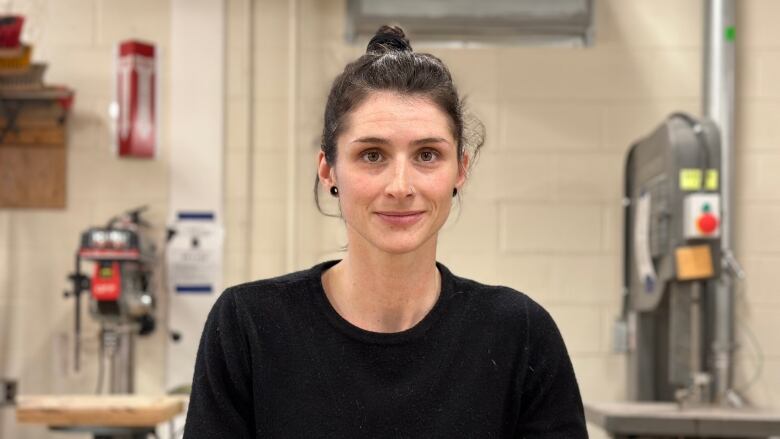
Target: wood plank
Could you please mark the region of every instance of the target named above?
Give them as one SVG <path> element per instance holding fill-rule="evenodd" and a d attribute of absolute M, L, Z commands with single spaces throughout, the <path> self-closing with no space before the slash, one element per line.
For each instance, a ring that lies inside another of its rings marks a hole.
<path fill-rule="evenodd" d="M 35 208 L 64 208 L 66 199 L 66 149 L 61 146 L 50 147 L 4 146 L 0 148 L 0 207 Z"/>
<path fill-rule="evenodd" d="M 0 149 L 5 145 L 10 146 L 19 146 L 26 145 L 31 147 L 40 146 L 45 146 L 64 147 L 66 140 L 65 126 L 61 124 L 50 124 L 48 125 L 33 127 L 23 127 L 16 130 L 9 131 L 2 139 L 0 143 Z M 0 123 L 0 132 L 5 127 Z"/>
<path fill-rule="evenodd" d="M 43 109 L 38 115 L 34 115 L 20 114 L 14 122 L 14 129 L 32 129 L 47 127 L 62 126 L 63 122 L 60 121 L 60 117 L 64 114 L 62 110 L 58 110 L 55 114 L 54 110 L 50 113 Z M 7 120 L 1 111 L 0 113 L 0 128 L 5 128 L 7 125 Z M 45 118 L 42 113 L 46 113 Z"/>
<path fill-rule="evenodd" d="M 0 127 L 6 127 L 9 116 L 15 114 L 15 127 L 21 127 L 21 128 L 59 125 L 63 125 L 61 121 L 66 112 L 59 103 L 55 101 L 40 101 L 17 103 L 0 101 Z"/>
<path fill-rule="evenodd" d="M 9 117 L 14 119 L 14 128 L 40 127 L 47 126 L 55 126 L 62 125 L 67 114 L 61 103 L 56 99 L 47 99 L 33 100 L 2 98 L 3 91 L 0 89 L 0 128 L 4 128 L 7 125 Z"/>
<path fill-rule="evenodd" d="M 53 86 L 47 86 L 42 89 L 34 91 L 2 90 L 0 90 L 0 99 L 8 99 L 38 101 L 45 101 L 50 100 L 65 99 L 73 96 L 74 94 L 73 90 L 65 88 Z"/>
<path fill-rule="evenodd" d="M 19 423 L 43 424 L 51 426 L 83 426 L 152 427 L 169 420 L 183 411 L 185 398 L 180 396 L 106 395 L 24 395 L 17 398 L 16 418 Z"/>

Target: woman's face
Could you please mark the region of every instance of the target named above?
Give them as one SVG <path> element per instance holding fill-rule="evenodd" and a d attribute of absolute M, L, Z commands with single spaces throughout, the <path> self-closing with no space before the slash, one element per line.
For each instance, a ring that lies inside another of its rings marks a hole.
<path fill-rule="evenodd" d="M 403 96 L 395 92 L 372 92 L 361 104 L 348 115 L 345 129 L 338 139 L 336 164 L 332 167 L 328 165 L 322 152 L 319 157 L 319 177 L 326 187 L 337 186 L 342 214 L 347 226 L 348 238 L 351 246 L 356 244 L 355 240 L 364 240 L 366 244 L 384 252 L 398 254 L 414 251 L 425 245 L 435 246 L 437 233 L 447 219 L 451 206 L 453 189 L 464 184 L 468 159 L 465 155 L 459 165 L 457 154 L 457 144 L 452 134 L 448 116 L 427 98 Z"/>

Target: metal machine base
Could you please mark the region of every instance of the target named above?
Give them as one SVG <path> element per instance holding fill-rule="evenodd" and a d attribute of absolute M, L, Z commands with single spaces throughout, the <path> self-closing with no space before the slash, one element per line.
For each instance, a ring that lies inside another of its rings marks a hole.
<path fill-rule="evenodd" d="M 754 409 L 738 409 L 715 407 L 710 406 L 680 409 L 678 405 L 673 403 L 647 402 L 613 402 L 609 403 L 585 403 L 585 412 L 587 421 L 602 428 L 615 439 L 716 438 L 744 439 L 751 438 L 766 438 L 780 434 L 780 412 Z"/>

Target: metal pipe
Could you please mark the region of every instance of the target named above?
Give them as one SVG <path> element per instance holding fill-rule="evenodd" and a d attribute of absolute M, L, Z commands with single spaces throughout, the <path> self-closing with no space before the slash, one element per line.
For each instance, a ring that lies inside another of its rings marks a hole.
<path fill-rule="evenodd" d="M 110 326 L 103 333 L 103 338 L 108 365 L 108 372 L 109 394 L 129 394 L 134 393 L 134 384 L 135 336 L 134 334 L 137 329 L 131 324 L 119 324 Z"/>
<path fill-rule="evenodd" d="M 287 219 L 286 238 L 286 271 L 295 271 L 296 263 L 297 243 L 296 239 L 297 213 L 297 156 L 296 115 L 297 111 L 298 53 L 298 0 L 290 0 L 288 4 L 288 91 L 287 132 L 287 179 L 286 204 Z"/>
<path fill-rule="evenodd" d="M 254 173 L 255 165 L 255 107 L 256 103 L 255 90 L 255 0 L 247 0 L 246 22 L 247 30 L 247 70 L 246 75 L 247 83 L 246 98 L 247 146 L 247 158 L 246 162 L 247 178 L 245 182 L 247 188 L 246 229 L 246 236 L 254 237 L 254 216 L 255 202 L 254 195 L 255 177 Z M 254 239 L 247 239 L 243 275 L 245 279 L 252 279 L 254 267 L 253 259 L 254 251 Z"/>
<path fill-rule="evenodd" d="M 734 321 L 734 286 L 732 274 L 736 270 L 727 262 L 733 259 L 732 247 L 733 243 L 732 225 L 733 203 L 733 175 L 735 63 L 735 0 L 705 0 L 704 46 L 703 115 L 715 122 L 719 127 L 721 136 L 721 195 L 722 199 L 721 236 L 724 269 L 716 286 L 714 299 L 715 313 L 715 331 L 712 349 L 713 368 L 715 385 L 715 401 L 721 403 L 725 402 L 733 381 Z"/>
<path fill-rule="evenodd" d="M 75 257 L 75 268 L 73 284 L 73 293 L 75 296 L 75 311 L 74 334 L 74 366 L 75 372 L 80 372 L 81 334 L 81 298 L 82 288 L 80 276 L 80 256 L 77 250 Z"/>
<path fill-rule="evenodd" d="M 690 332 L 691 336 L 690 359 L 691 376 L 695 376 L 703 372 L 701 363 L 702 335 L 701 326 L 702 322 L 701 311 L 701 306 L 702 302 L 701 297 L 702 292 L 701 283 L 697 281 L 691 284 L 690 293 L 691 298 L 690 305 Z"/>

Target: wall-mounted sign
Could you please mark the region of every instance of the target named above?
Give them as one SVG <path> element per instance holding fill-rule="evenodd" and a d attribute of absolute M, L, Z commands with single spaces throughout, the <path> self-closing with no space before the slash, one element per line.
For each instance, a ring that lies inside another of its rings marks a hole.
<path fill-rule="evenodd" d="M 155 158 L 158 141 L 158 68 L 157 51 L 155 45 L 133 40 L 120 42 L 117 48 L 115 94 L 115 98 L 110 112 L 114 122 L 113 141 L 116 153 L 121 157 Z"/>
<path fill-rule="evenodd" d="M 167 245 L 167 258 L 168 270 L 167 274 L 169 292 L 176 294 L 212 294 L 221 292 L 223 248 L 223 240 L 224 232 L 214 212 L 208 211 L 178 211 L 174 222 L 169 225 L 170 238 Z"/>

